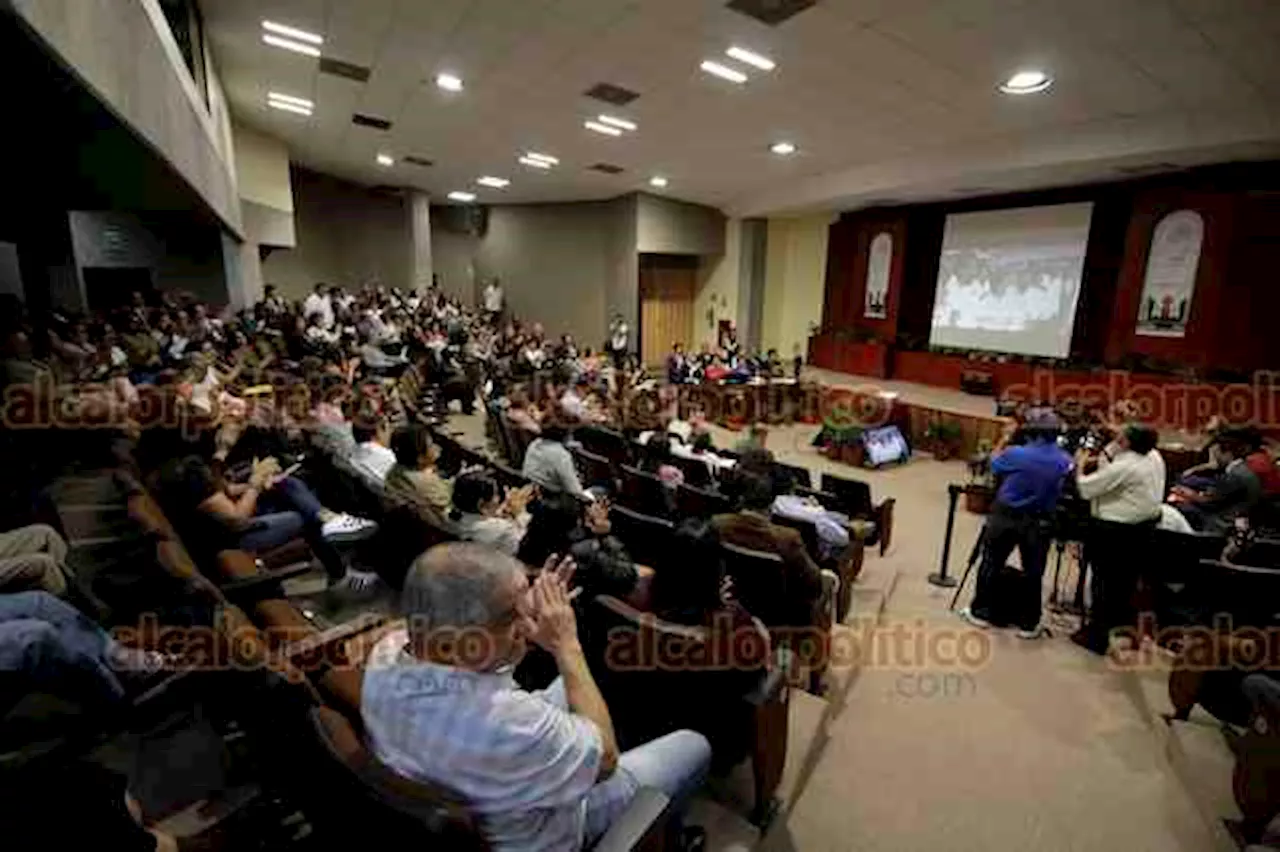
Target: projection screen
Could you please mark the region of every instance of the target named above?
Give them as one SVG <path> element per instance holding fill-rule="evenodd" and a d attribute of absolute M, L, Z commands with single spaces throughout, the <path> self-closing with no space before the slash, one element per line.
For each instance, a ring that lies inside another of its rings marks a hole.
<path fill-rule="evenodd" d="M 1092 202 L 958 214 L 946 218 L 930 337 L 931 345 L 1063 358 L 1069 354 L 1093 208 Z"/>

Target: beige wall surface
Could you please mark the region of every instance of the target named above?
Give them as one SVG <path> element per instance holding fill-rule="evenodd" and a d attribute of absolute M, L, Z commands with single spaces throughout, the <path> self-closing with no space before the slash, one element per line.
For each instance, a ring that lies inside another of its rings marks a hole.
<path fill-rule="evenodd" d="M 717 341 L 717 329 L 720 320 L 737 320 L 741 279 L 741 219 L 729 219 L 724 222 L 723 254 L 703 256 L 698 272 L 698 287 L 695 300 L 693 337 L 687 348 L 696 349 L 703 343 L 714 345 Z"/>
<path fill-rule="evenodd" d="M 277 286 L 282 295 L 302 299 L 319 282 L 355 289 L 373 281 L 387 287 L 411 288 L 412 284 L 412 238 L 409 215 L 403 198 L 381 193 L 308 171 L 295 169 L 292 176 L 295 204 L 296 248 L 273 251 L 262 265 L 263 282 Z"/>
<path fill-rule="evenodd" d="M 291 213 L 294 209 L 288 149 L 282 141 L 239 122 L 233 122 L 232 127 L 239 195 L 241 199 Z"/>
<path fill-rule="evenodd" d="M 725 217 L 720 211 L 709 207 L 665 198 L 640 192 L 636 197 L 636 252 L 645 253 L 704 255 L 721 255 L 725 250 Z"/>
<path fill-rule="evenodd" d="M 792 355 L 798 343 L 802 355 L 807 345 L 809 324 L 821 321 L 829 225 L 833 216 L 824 213 L 802 217 L 769 219 L 768 227 L 766 278 L 763 316 L 762 343 L 765 349 L 776 348 L 785 360 Z"/>
<path fill-rule="evenodd" d="M 233 232 L 241 234 L 241 216 L 227 126 L 229 118 L 215 74 L 206 101 L 186 68 L 156 0 L 10 0 L 17 12 L 93 93 L 147 141 L 176 169 Z"/>

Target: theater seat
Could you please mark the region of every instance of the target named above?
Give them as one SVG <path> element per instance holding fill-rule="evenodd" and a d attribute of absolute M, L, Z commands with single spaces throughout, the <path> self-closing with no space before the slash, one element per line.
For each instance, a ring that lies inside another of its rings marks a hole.
<path fill-rule="evenodd" d="M 776 809 L 775 797 L 787 755 L 789 691 L 786 682 L 789 651 L 760 649 L 759 657 L 749 662 L 734 658 L 730 666 L 714 666 L 720 651 L 712 647 L 707 629 L 665 622 L 610 596 L 599 596 L 587 612 L 588 658 L 610 710 L 623 750 L 685 727 L 707 735 L 713 747 L 713 769 L 724 772 L 746 759 L 751 761 L 756 796 L 751 817 L 759 826 L 768 822 Z M 655 665 L 624 668 L 608 664 L 608 651 L 628 636 L 634 637 L 637 647 L 673 655 Z M 689 665 L 689 661 L 709 661 L 704 668 Z M 735 653 L 747 644 L 733 639 Z"/>
<path fill-rule="evenodd" d="M 642 513 L 620 505 L 612 505 L 610 512 L 612 532 L 626 547 L 635 563 L 656 568 L 669 565 L 678 570 L 679 561 L 673 547 L 675 527 L 671 521 Z"/>

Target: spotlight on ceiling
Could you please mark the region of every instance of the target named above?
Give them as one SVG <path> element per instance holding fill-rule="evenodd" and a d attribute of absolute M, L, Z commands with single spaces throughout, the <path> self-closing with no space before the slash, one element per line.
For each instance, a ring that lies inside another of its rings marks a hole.
<path fill-rule="evenodd" d="M 1007 94 L 1016 95 L 1032 94 L 1042 92 L 1051 87 L 1053 80 L 1045 71 L 1030 69 L 1017 72 L 1007 80 L 999 86 L 1000 91 Z"/>
<path fill-rule="evenodd" d="M 474 202 L 477 196 L 473 193 L 462 191 L 453 191 L 448 194 L 448 199 L 456 201 L 466 203 Z"/>
<path fill-rule="evenodd" d="M 662 176 L 655 176 L 650 178 L 649 183 L 652 187 L 659 188 L 663 188 L 667 187 L 669 182 L 667 178 Z"/>
<path fill-rule="evenodd" d="M 462 78 L 450 73 L 439 73 L 436 78 L 436 85 L 441 89 L 452 92 L 458 92 L 464 89 Z"/>
<path fill-rule="evenodd" d="M 793 154 L 797 151 L 797 147 L 794 143 L 787 141 L 779 141 L 770 146 L 770 151 L 775 154 L 782 156 L 788 156 Z"/>
<path fill-rule="evenodd" d="M 395 159 L 391 155 L 383 153 L 379 153 L 376 158 L 376 162 L 381 166 L 388 167 L 395 165 Z"/>

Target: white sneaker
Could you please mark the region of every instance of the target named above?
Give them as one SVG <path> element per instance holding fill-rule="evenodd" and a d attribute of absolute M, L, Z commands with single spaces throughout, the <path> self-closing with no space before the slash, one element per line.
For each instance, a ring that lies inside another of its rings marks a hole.
<path fill-rule="evenodd" d="M 1025 629 L 1019 629 L 1014 634 L 1020 639 L 1030 641 L 1042 638 L 1046 633 L 1045 629 L 1042 625 L 1038 625 L 1034 628 L 1029 630 Z"/>
<path fill-rule="evenodd" d="M 961 618 L 972 625 L 982 629 L 990 629 L 991 623 L 975 615 L 972 611 L 970 607 L 964 607 L 957 613 Z"/>
<path fill-rule="evenodd" d="M 327 539 L 341 539 L 362 538 L 372 535 L 377 529 L 376 522 L 343 513 L 324 523 L 322 529 L 323 536 Z"/>

